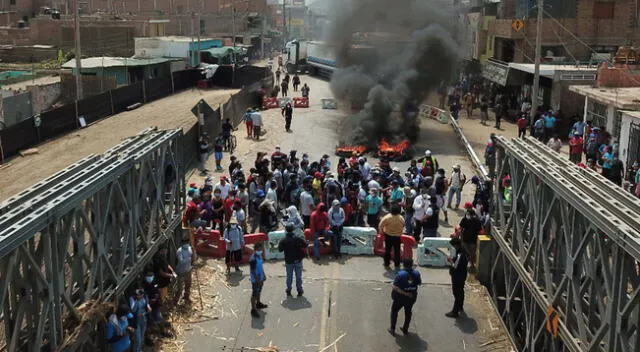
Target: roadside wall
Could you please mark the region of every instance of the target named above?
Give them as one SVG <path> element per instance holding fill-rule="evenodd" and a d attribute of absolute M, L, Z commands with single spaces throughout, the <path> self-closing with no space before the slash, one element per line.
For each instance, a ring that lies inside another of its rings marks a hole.
<path fill-rule="evenodd" d="M 52 84 L 39 85 L 27 86 L 27 90 L 31 95 L 31 101 L 33 113 L 34 115 L 42 112 L 49 109 L 53 104 L 59 100 L 61 93 L 61 82 L 51 83 Z"/>

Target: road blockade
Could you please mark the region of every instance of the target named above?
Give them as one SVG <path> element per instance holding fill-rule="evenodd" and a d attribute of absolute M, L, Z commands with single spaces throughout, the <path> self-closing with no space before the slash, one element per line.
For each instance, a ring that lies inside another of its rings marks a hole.
<path fill-rule="evenodd" d="M 405 235 L 401 235 L 401 259 L 413 259 L 413 249 L 416 244 L 416 240 L 413 236 Z M 385 250 L 385 245 L 384 234 L 379 234 L 375 237 L 374 246 L 374 254 L 380 256 L 384 256 Z"/>
<path fill-rule="evenodd" d="M 341 252 L 352 255 L 371 255 L 374 253 L 373 248 L 374 241 L 377 234 L 375 229 L 370 227 L 344 227 L 342 235 Z"/>
<path fill-rule="evenodd" d="M 216 230 L 203 230 L 195 232 L 193 240 L 195 244 L 195 250 L 198 255 L 206 257 L 221 258 L 225 256 L 226 247 L 224 241 L 222 240 L 220 232 Z"/>
<path fill-rule="evenodd" d="M 331 239 L 328 228 L 327 230 L 326 228 L 325 235 L 320 237 L 319 250 L 319 255 L 328 255 L 333 253 L 331 242 L 330 244 Z M 313 243 L 315 238 L 314 234 L 312 234 L 310 229 L 305 229 L 304 233 L 305 237 L 309 244 L 308 253 L 309 256 L 312 256 L 313 252 Z M 322 243 L 324 238 L 324 242 L 325 240 L 326 245 Z"/>
<path fill-rule="evenodd" d="M 278 108 L 279 107 L 279 103 L 277 98 L 263 98 L 263 110 Z"/>
<path fill-rule="evenodd" d="M 244 237 L 245 245 L 243 249 L 243 256 L 241 262 L 243 264 L 247 264 L 250 258 L 253 253 L 253 245 L 257 243 L 262 243 L 266 245 L 268 240 L 267 234 L 263 233 L 256 233 L 252 234 L 245 234 Z"/>
<path fill-rule="evenodd" d="M 308 108 L 309 106 L 309 99 L 306 97 L 297 97 L 293 98 L 293 104 L 295 108 Z"/>
<path fill-rule="evenodd" d="M 265 255 L 267 260 L 279 260 L 284 259 L 284 252 L 279 252 L 278 248 L 280 241 L 286 236 L 286 232 L 283 230 L 279 230 L 277 231 L 273 231 L 268 233 L 268 239 L 265 245 Z"/>
<path fill-rule="evenodd" d="M 451 239 L 444 237 L 427 237 L 418 245 L 417 260 L 418 265 L 422 266 L 443 267 L 448 266 L 448 258 L 453 255 L 455 251 L 450 243 Z"/>

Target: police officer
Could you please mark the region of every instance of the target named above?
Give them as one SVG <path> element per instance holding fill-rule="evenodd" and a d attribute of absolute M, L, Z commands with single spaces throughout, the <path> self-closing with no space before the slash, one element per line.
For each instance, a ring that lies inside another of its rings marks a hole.
<path fill-rule="evenodd" d="M 418 271 L 413 269 L 413 259 L 405 259 L 403 262 L 403 269 L 399 271 L 394 280 L 393 283 L 391 296 L 393 301 L 391 311 L 390 328 L 387 330 L 394 336 L 398 313 L 404 307 L 405 319 L 404 324 L 401 330 L 406 336 L 408 334 L 408 330 L 412 315 L 412 308 L 417 299 L 418 287 L 421 283 L 421 277 Z"/>
<path fill-rule="evenodd" d="M 455 249 L 455 256 L 449 259 L 450 265 L 450 273 L 452 284 L 452 288 L 454 299 L 454 304 L 452 310 L 445 314 L 447 317 L 458 318 L 460 312 L 463 312 L 464 296 L 464 287 L 467 276 L 467 267 L 468 261 L 467 254 L 464 249 L 460 240 L 455 238 L 450 241 L 450 243 Z"/>

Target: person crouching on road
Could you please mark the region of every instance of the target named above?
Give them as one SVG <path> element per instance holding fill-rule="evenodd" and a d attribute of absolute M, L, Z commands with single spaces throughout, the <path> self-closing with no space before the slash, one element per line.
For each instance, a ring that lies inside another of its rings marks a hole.
<path fill-rule="evenodd" d="M 249 261 L 250 271 L 250 281 L 252 285 L 251 306 L 251 316 L 255 318 L 261 317 L 257 309 L 263 309 L 269 307 L 260 301 L 261 294 L 264 282 L 266 278 L 263 267 L 263 243 L 256 243 L 254 246 L 254 252 L 251 256 Z"/>
<path fill-rule="evenodd" d="M 231 266 L 233 261 L 236 273 L 240 271 L 239 265 L 242 259 L 242 252 L 245 244 L 244 239 L 244 232 L 238 221 L 235 217 L 232 217 L 224 232 L 224 238 L 226 245 L 226 250 L 225 261 L 227 269 L 226 274 L 230 275 Z"/>
<path fill-rule="evenodd" d="M 326 246 L 327 229 L 329 226 L 328 213 L 327 215 L 326 207 L 324 203 L 319 203 L 315 211 L 311 214 L 310 223 L 310 231 L 313 236 L 314 240 L 314 256 L 315 260 L 320 261 L 319 250 L 319 238 L 322 237 L 323 239 L 323 245 Z"/>
<path fill-rule="evenodd" d="M 279 252 L 284 252 L 286 271 L 286 295 L 291 297 L 293 275 L 295 272 L 296 280 L 296 288 L 299 297 L 303 295 L 302 278 L 302 274 L 303 266 L 302 261 L 305 255 L 305 250 L 309 244 L 301 237 L 295 235 L 296 227 L 293 222 L 288 222 L 285 227 L 286 235 L 279 243 L 278 248 Z"/>
<path fill-rule="evenodd" d="M 392 306 L 391 311 L 390 328 L 387 330 L 393 335 L 395 335 L 395 329 L 397 320 L 398 312 L 404 308 L 405 318 L 401 331 L 406 335 L 408 334 L 408 330 L 412 315 L 412 308 L 417 299 L 418 287 L 422 283 L 420 273 L 416 270 L 413 269 L 413 259 L 405 259 L 403 262 L 403 270 L 399 271 L 393 282 L 392 291 Z"/>
<path fill-rule="evenodd" d="M 401 214 L 401 209 L 399 204 L 393 204 L 390 210 L 390 214 L 385 215 L 382 219 L 379 226 L 379 232 L 385 235 L 385 245 L 384 264 L 385 268 L 389 268 L 390 264 L 391 251 L 393 248 L 394 254 L 394 263 L 396 270 L 399 269 L 400 263 L 400 258 L 401 236 L 402 236 L 405 224 L 405 220 Z"/>
<path fill-rule="evenodd" d="M 445 314 L 447 317 L 458 318 L 460 313 L 464 311 L 463 307 L 464 303 L 464 287 L 467 276 L 467 265 L 468 263 L 467 254 L 464 249 L 460 240 L 455 238 L 450 241 L 450 244 L 455 248 L 455 256 L 449 259 L 450 265 L 450 273 L 452 284 L 452 288 L 454 299 L 454 304 L 452 310 Z"/>
<path fill-rule="evenodd" d="M 345 222 L 346 218 L 344 210 L 340 206 L 340 200 L 334 199 L 331 207 L 328 213 L 329 220 L 330 230 L 332 234 L 332 239 L 331 239 L 334 258 L 341 258 L 341 247 L 343 227 Z"/>

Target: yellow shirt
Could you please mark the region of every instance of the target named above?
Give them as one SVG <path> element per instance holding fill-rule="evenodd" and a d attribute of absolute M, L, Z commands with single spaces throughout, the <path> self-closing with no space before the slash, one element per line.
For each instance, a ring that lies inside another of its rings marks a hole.
<path fill-rule="evenodd" d="M 402 215 L 398 215 L 386 214 L 382 219 L 379 225 L 380 232 L 390 236 L 401 236 L 404 232 L 404 227 L 405 223 Z"/>

